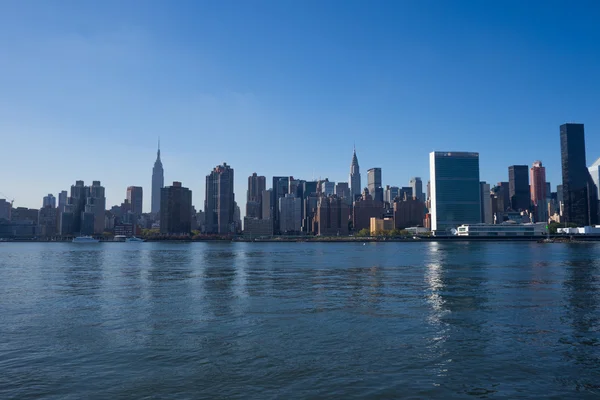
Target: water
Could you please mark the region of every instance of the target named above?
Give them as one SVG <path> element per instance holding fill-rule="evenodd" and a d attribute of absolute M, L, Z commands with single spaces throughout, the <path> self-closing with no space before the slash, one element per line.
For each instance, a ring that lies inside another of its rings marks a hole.
<path fill-rule="evenodd" d="M 600 244 L 472 243 L 416 243 L 194 243 L 90 244 L 0 243 L 0 399 L 50 398 L 63 399 L 98 398 L 259 398 L 540 398 L 598 398 L 600 394 Z"/>

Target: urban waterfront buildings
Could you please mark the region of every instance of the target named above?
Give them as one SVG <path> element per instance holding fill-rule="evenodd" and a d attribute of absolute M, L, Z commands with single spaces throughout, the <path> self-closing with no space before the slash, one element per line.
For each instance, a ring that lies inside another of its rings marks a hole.
<path fill-rule="evenodd" d="M 530 193 L 528 171 L 527 165 L 514 165 L 509 167 L 509 193 L 511 204 L 511 208 L 515 211 L 529 210 L 530 206 Z"/>
<path fill-rule="evenodd" d="M 93 214 L 93 228 L 92 233 L 101 234 L 104 232 L 104 228 L 106 205 L 105 188 L 102 186 L 100 181 L 93 181 L 92 185 L 89 188 L 89 195 L 86 201 L 85 212 L 89 212 Z"/>
<path fill-rule="evenodd" d="M 353 205 L 353 210 L 352 219 L 354 231 L 357 232 L 364 229 L 370 229 L 370 224 L 371 218 L 381 218 L 383 214 L 383 202 L 375 201 L 370 194 L 368 189 L 364 189 L 362 197 L 358 198 Z"/>
<path fill-rule="evenodd" d="M 533 209 L 536 222 L 543 222 L 547 221 L 548 217 L 547 197 L 551 195 L 548 189 L 549 184 L 546 181 L 546 172 L 541 161 L 535 161 L 530 170 L 530 180 L 531 202 Z"/>
<path fill-rule="evenodd" d="M 361 182 L 360 169 L 356 153 L 355 147 L 354 150 L 350 170 L 350 176 L 349 180 L 350 182 L 350 189 L 353 201 L 361 195 L 362 191 Z"/>
<path fill-rule="evenodd" d="M 425 215 L 425 203 L 413 197 L 406 197 L 404 198 L 399 198 L 393 202 L 393 212 L 394 228 L 399 229 L 404 229 L 410 227 L 422 226 Z"/>
<path fill-rule="evenodd" d="M 481 222 L 484 223 L 491 224 L 495 221 L 493 219 L 492 204 L 492 200 L 491 195 L 490 184 L 484 182 L 480 182 L 480 187 L 481 209 Z"/>
<path fill-rule="evenodd" d="M 383 201 L 382 175 L 381 168 L 372 168 L 367 171 L 368 186 L 369 192 L 373 200 L 381 202 Z M 377 189 L 381 189 L 381 193 Z"/>
<path fill-rule="evenodd" d="M 58 200 L 58 206 L 59 212 L 64 212 L 64 210 L 68 200 L 68 192 L 66 191 L 62 191 L 59 193 Z"/>
<path fill-rule="evenodd" d="M 384 201 L 388 203 L 393 203 L 396 198 L 400 196 L 400 188 L 396 186 L 394 186 L 386 185 L 386 187 L 384 193 Z"/>
<path fill-rule="evenodd" d="M 278 199 L 279 231 L 282 234 L 299 234 L 301 231 L 301 224 L 302 220 L 301 215 L 301 199 L 297 198 L 294 194 L 286 194 L 285 196 Z"/>
<path fill-rule="evenodd" d="M 247 204 L 246 202 L 246 217 L 255 218 L 262 218 L 262 209 L 263 193 L 266 188 L 266 178 L 263 176 L 258 176 L 257 173 L 253 173 L 252 175 L 248 177 Z"/>
<path fill-rule="evenodd" d="M 12 203 L 8 201 L 5 199 L 0 199 L 0 220 L 4 219 L 5 220 L 10 221 L 11 219 Z"/>
<path fill-rule="evenodd" d="M 414 177 L 410 179 L 409 185 L 412 189 L 412 196 L 416 197 L 417 199 L 418 200 L 423 202 L 425 201 L 423 191 L 423 186 L 422 181 L 420 177 Z"/>
<path fill-rule="evenodd" d="M 223 163 L 223 165 L 216 166 L 211 173 L 206 176 L 205 207 L 205 228 L 207 233 L 218 234 L 228 234 L 236 231 L 235 220 L 234 175 L 234 170 L 227 163 Z"/>
<path fill-rule="evenodd" d="M 348 204 L 344 199 L 337 196 L 324 197 L 320 197 L 316 209 L 316 216 L 314 220 L 314 232 L 321 236 L 348 235 L 349 231 L 348 225 L 350 213 Z"/>
<path fill-rule="evenodd" d="M 161 188 L 160 219 L 160 232 L 163 234 L 189 234 L 191 230 L 192 206 L 192 192 L 187 188 L 182 186 L 181 182 L 173 182 L 172 186 Z"/>
<path fill-rule="evenodd" d="M 431 152 L 430 157 L 431 201 L 431 230 L 439 234 L 448 233 L 459 225 L 466 224 L 481 223 L 480 181 L 479 176 L 479 154 L 471 152 Z"/>
<path fill-rule="evenodd" d="M 588 169 L 591 177 L 597 189 L 598 197 L 600 200 L 600 158 L 598 158 Z"/>
<path fill-rule="evenodd" d="M 127 187 L 126 198 L 130 205 L 131 203 L 131 211 L 138 219 L 142 215 L 143 211 L 143 188 L 136 186 L 131 186 Z"/>
<path fill-rule="evenodd" d="M 157 157 L 153 167 L 152 176 L 151 203 L 151 213 L 157 215 L 159 214 L 162 194 L 161 195 L 161 190 L 164 186 L 164 171 L 160 156 L 160 141 L 159 141 L 157 153 Z"/>
<path fill-rule="evenodd" d="M 267 189 L 269 190 L 264 190 L 261 194 L 262 201 L 261 208 L 261 219 L 266 220 L 271 220 L 272 216 L 272 207 L 271 203 L 272 199 L 272 189 Z"/>
<path fill-rule="evenodd" d="M 598 191 L 586 163 L 586 158 L 584 128 L 583 124 L 566 123 L 560 126 L 560 136 L 563 192 L 563 203 L 564 207 L 563 212 L 564 222 L 577 224 L 578 226 L 595 225 L 598 221 Z"/>
<path fill-rule="evenodd" d="M 56 206 L 56 198 L 51 194 L 49 194 L 43 198 L 43 202 L 42 206 L 43 208 L 48 207 L 55 208 Z"/>

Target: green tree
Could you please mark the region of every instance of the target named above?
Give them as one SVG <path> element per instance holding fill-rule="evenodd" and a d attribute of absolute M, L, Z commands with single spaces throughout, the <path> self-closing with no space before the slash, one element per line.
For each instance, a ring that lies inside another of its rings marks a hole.
<path fill-rule="evenodd" d="M 356 236 L 361 237 L 366 237 L 370 236 L 370 230 L 366 228 L 365 228 L 356 233 Z"/>

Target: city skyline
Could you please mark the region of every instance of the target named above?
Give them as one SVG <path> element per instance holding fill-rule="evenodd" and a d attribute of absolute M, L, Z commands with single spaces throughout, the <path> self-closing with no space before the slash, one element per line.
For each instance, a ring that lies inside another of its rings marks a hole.
<path fill-rule="evenodd" d="M 128 185 L 144 187 L 144 212 L 151 207 L 151 182 L 148 170 L 154 161 L 158 135 L 162 140 L 165 182 L 181 181 L 194 192 L 194 205 L 201 210 L 206 172 L 223 161 L 235 166 L 237 175 L 244 178 L 255 172 L 268 178 L 287 175 L 307 179 L 326 177 L 335 182 L 348 182 L 348 157 L 355 141 L 362 171 L 381 166 L 384 186 L 406 186 L 411 176 L 422 176 L 424 186 L 429 176 L 427 156 L 431 151 L 457 150 L 479 152 L 481 179 L 491 183 L 506 181 L 505 167 L 542 161 L 553 188 L 561 181 L 560 144 L 554 133 L 558 125 L 572 121 L 586 124 L 587 161 L 600 158 L 600 118 L 594 110 L 600 99 L 599 57 L 596 48 L 600 33 L 589 5 L 549 5 L 540 1 L 510 6 L 437 3 L 436 8 L 423 4 L 380 2 L 378 7 L 359 3 L 260 4 L 180 4 L 178 8 L 156 3 L 141 14 L 137 5 L 108 2 L 92 10 L 84 4 L 39 4 L 33 8 L 18 2 L 4 4 L 0 19 L 0 49 L 5 57 L 0 75 L 0 136 L 9 149 L 25 139 L 32 145 L 26 158 L 18 151 L 4 151 L 2 166 L 15 172 L 3 174 L 0 193 L 20 206 L 38 208 L 44 195 L 68 189 L 74 180 L 101 180 L 106 189 L 107 205 L 119 204 Z M 556 30 L 565 14 L 577 20 L 579 29 Z M 235 193 L 245 194 L 245 180 L 235 181 Z M 50 160 L 50 168 L 42 168 L 33 160 Z M 510 151 L 501 151 L 500 141 L 508 143 Z"/>

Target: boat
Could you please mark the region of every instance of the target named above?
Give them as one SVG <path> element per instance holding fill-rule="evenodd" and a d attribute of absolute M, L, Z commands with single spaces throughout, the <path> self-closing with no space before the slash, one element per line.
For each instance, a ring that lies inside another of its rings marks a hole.
<path fill-rule="evenodd" d="M 144 242 L 145 240 L 141 238 L 138 238 L 134 236 L 135 237 L 130 237 L 126 239 L 126 242 L 136 242 L 134 243 Z"/>
<path fill-rule="evenodd" d="M 94 237 L 88 236 L 78 236 L 80 237 L 76 237 L 71 241 L 74 243 L 97 243 L 101 240 L 97 239 L 92 238 Z"/>

